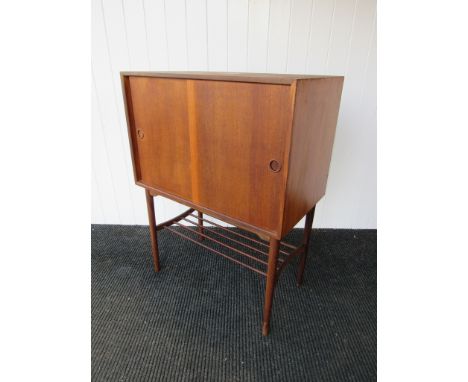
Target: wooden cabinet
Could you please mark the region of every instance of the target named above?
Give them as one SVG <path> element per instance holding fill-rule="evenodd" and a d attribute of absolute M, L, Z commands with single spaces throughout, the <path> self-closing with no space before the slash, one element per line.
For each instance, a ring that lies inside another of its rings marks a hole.
<path fill-rule="evenodd" d="M 343 81 L 343 77 L 254 74 L 175 72 L 149 73 L 142 72 L 131 73 L 121 73 L 126 107 L 129 135 L 136 183 L 146 189 L 149 212 L 154 217 L 152 196 L 161 195 L 182 203 L 198 212 L 199 233 L 203 231 L 203 212 L 251 232 L 269 241 L 270 252 L 266 259 L 267 269 L 266 273 L 274 284 L 278 269 L 277 261 L 270 267 L 270 259 L 279 257 L 273 252 L 281 252 L 281 239 L 308 213 L 310 226 L 314 207 L 325 192 Z M 160 269 L 157 254 L 157 230 L 170 224 L 152 225 L 150 215 L 156 271 Z M 305 261 L 307 245 L 303 243 L 295 254 Z M 209 237 L 199 236 L 204 242 L 211 241 Z M 172 219 L 170 223 L 177 223 L 178 219 Z"/>

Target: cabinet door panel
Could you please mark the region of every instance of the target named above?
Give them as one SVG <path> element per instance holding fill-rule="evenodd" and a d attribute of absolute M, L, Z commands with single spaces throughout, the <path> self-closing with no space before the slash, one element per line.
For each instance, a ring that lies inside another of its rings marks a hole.
<path fill-rule="evenodd" d="M 193 187 L 196 202 L 213 210 L 221 211 L 226 215 L 264 229 L 279 232 L 281 228 L 281 218 L 280 207 L 283 202 L 286 167 L 277 172 L 270 169 L 270 161 L 275 160 L 282 166 L 285 162 L 285 150 L 291 115 L 290 86 L 230 82 L 190 80 L 188 84 L 188 99 L 192 160 L 196 168 L 192 167 L 197 179 Z"/>
<path fill-rule="evenodd" d="M 187 80 L 153 78 L 147 77 L 130 77 L 130 85 L 134 122 L 135 120 L 134 144 L 139 164 L 139 181 L 146 185 L 190 200 L 192 196 L 191 177 L 190 146 L 188 123 L 187 96 Z"/>

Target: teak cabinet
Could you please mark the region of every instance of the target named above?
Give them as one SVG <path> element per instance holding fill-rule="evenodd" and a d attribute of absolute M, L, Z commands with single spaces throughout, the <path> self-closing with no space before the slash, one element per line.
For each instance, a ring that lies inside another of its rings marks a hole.
<path fill-rule="evenodd" d="M 274 284 L 283 266 L 293 257 L 300 257 L 297 283 L 301 283 L 315 205 L 325 193 L 343 82 L 343 77 L 236 73 L 168 72 L 122 72 L 121 76 L 125 102 L 135 181 L 146 190 L 155 271 L 159 270 L 157 231 L 166 228 L 267 277 L 263 330 L 265 336 L 269 331 L 269 321 Z M 153 199 L 158 194 L 191 207 L 183 214 L 159 225 L 155 221 Z M 303 243 L 297 247 L 280 241 L 306 214 L 306 226 Z M 211 228 L 203 223 L 214 223 L 203 215 L 210 215 L 254 234 L 259 237 L 227 230 L 223 227 Z M 228 255 L 207 245 L 223 245 L 234 255 Z M 266 266 L 264 272 L 251 264 Z M 182 219 L 190 225 L 181 225 Z M 232 239 L 235 243 L 225 244 Z"/>

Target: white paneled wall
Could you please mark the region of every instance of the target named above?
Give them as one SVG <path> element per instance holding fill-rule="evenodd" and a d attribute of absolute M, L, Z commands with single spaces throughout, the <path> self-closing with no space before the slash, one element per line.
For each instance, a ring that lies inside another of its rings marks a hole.
<path fill-rule="evenodd" d="M 123 70 L 190 70 L 325 74 L 336 74 L 346 76 L 326 196 L 318 203 L 314 227 L 347 228 L 376 228 L 376 0 L 92 0 L 92 222 L 111 224 L 147 224 L 144 191 L 134 185 L 122 98 L 119 72 Z M 158 197 L 155 205 L 158 220 L 162 221 L 182 211 L 185 207 Z"/>

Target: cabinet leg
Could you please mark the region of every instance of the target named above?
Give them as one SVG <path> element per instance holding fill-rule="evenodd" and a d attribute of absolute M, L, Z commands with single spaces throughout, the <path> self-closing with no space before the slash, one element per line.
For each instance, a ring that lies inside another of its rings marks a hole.
<path fill-rule="evenodd" d="M 267 279 L 266 284 L 262 326 L 262 333 L 265 337 L 269 334 L 270 328 L 270 320 L 272 304 L 273 297 L 276 281 L 277 271 L 276 273 L 276 268 L 279 246 L 279 240 L 271 238 L 269 247 L 268 262 Z"/>
<path fill-rule="evenodd" d="M 198 229 L 199 233 L 204 234 L 203 223 L 203 213 L 199 211 L 198 212 Z M 203 241 L 204 238 L 201 234 L 199 237 L 199 241 Z"/>
<path fill-rule="evenodd" d="M 160 268 L 159 259 L 159 253 L 157 239 L 156 223 L 153 197 L 148 190 L 145 190 L 149 225 L 151 239 L 152 251 L 153 263 L 155 272 L 159 272 Z"/>
<path fill-rule="evenodd" d="M 297 285 L 300 286 L 303 280 L 303 275 L 306 263 L 307 257 L 310 238 L 311 229 L 314 217 L 315 209 L 315 205 L 306 215 L 306 219 L 305 224 L 303 238 L 304 251 L 301 257 L 297 273 Z"/>

